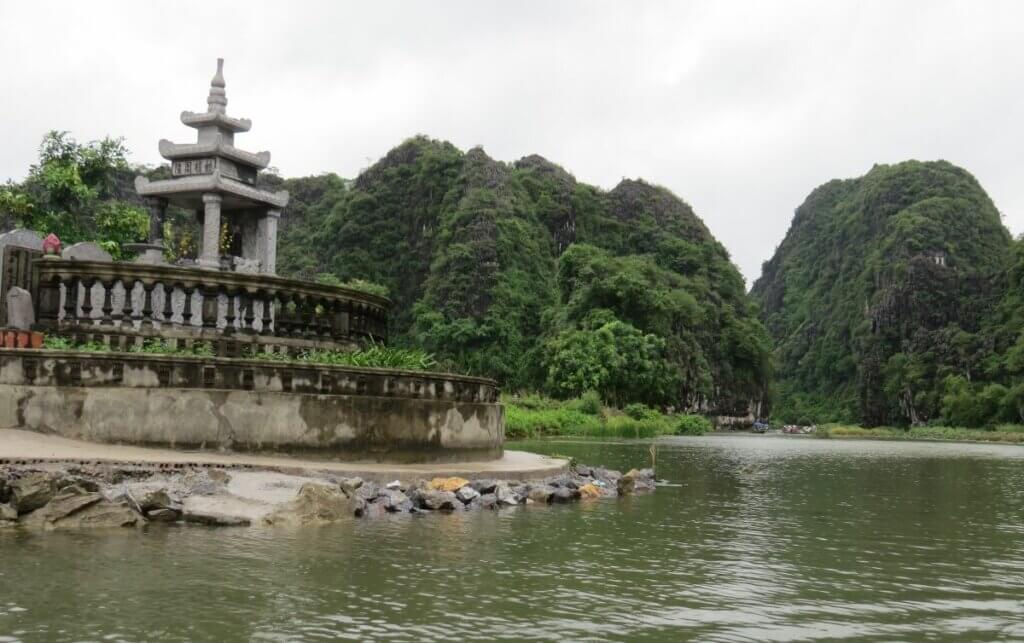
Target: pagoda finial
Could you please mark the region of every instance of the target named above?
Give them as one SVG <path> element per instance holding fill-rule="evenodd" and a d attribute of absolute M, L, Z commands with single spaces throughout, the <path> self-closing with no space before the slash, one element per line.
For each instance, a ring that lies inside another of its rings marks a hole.
<path fill-rule="evenodd" d="M 217 58 L 217 71 L 211 81 L 211 85 L 209 95 L 207 100 L 208 106 L 208 112 L 225 113 L 227 102 L 225 87 L 226 86 L 223 74 L 223 68 L 224 58 Z"/>

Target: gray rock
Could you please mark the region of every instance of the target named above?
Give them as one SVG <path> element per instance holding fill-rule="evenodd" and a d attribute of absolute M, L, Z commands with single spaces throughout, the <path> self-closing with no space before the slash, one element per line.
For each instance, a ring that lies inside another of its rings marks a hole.
<path fill-rule="evenodd" d="M 378 500 L 385 508 L 388 512 L 407 512 L 413 507 L 413 503 L 407 495 L 398 489 L 386 489 L 380 492 Z"/>
<path fill-rule="evenodd" d="M 21 330 L 30 330 L 35 323 L 35 314 L 31 295 L 26 289 L 15 286 L 9 289 L 6 296 L 7 318 L 7 327 Z"/>
<path fill-rule="evenodd" d="M 580 486 L 572 476 L 568 474 L 562 474 L 548 479 L 547 482 L 554 487 L 567 487 L 575 489 Z"/>
<path fill-rule="evenodd" d="M 361 517 L 365 514 L 368 503 L 365 499 L 356 497 L 352 498 L 353 515 L 357 517 Z"/>
<path fill-rule="evenodd" d="M 577 489 L 573 489 L 568 487 L 557 487 L 549 500 L 553 503 L 567 503 L 575 501 L 576 499 L 580 497 L 580 493 Z"/>
<path fill-rule="evenodd" d="M 620 477 L 616 482 L 616 487 L 619 495 L 628 495 L 634 493 L 636 486 L 636 480 L 632 471 Z"/>
<path fill-rule="evenodd" d="M 592 468 L 588 466 L 584 465 L 577 465 L 576 469 L 576 473 L 580 476 L 587 477 L 592 477 Z"/>
<path fill-rule="evenodd" d="M 433 510 L 445 510 L 450 511 L 462 506 L 462 504 L 453 492 L 434 490 L 425 490 L 422 495 L 423 507 Z"/>
<path fill-rule="evenodd" d="M 351 496 L 365 483 L 360 477 L 348 477 L 340 480 L 338 484 L 341 489 L 346 495 Z"/>
<path fill-rule="evenodd" d="M 531 485 L 527 493 L 527 497 L 537 503 L 546 503 L 550 502 L 551 498 L 555 491 L 555 488 L 545 484 L 540 484 L 538 485 Z"/>
<path fill-rule="evenodd" d="M 654 470 L 650 468 L 646 468 L 644 469 L 636 470 L 629 472 L 634 474 L 635 488 L 636 491 L 653 491 L 656 486 L 656 479 Z"/>
<path fill-rule="evenodd" d="M 380 486 L 376 483 L 371 481 L 369 482 L 364 482 L 355 492 L 355 497 L 361 498 L 371 503 L 380 493 Z"/>
<path fill-rule="evenodd" d="M 110 502 L 98 493 L 87 492 L 76 487 L 69 487 L 56 497 L 46 506 L 22 518 L 22 522 L 27 526 L 49 530 L 70 530 L 88 528 L 106 528 L 136 526 L 144 523 L 144 518 L 125 503 Z"/>
<path fill-rule="evenodd" d="M 284 524 L 301 525 L 329 523 L 338 521 L 352 512 L 352 501 L 339 489 L 322 484 L 306 483 L 301 487 L 293 500 L 264 518 L 266 524 L 280 525 Z"/>
<path fill-rule="evenodd" d="M 74 485 L 79 487 L 89 492 L 100 492 L 100 484 L 94 479 L 79 475 L 65 477 L 58 482 L 58 488 L 62 489 L 67 486 Z"/>
<path fill-rule="evenodd" d="M 182 478 L 182 483 L 190 495 L 207 496 L 215 495 L 226 491 L 226 480 L 217 475 L 211 470 L 200 470 L 187 472 Z"/>
<path fill-rule="evenodd" d="M 10 501 L 11 490 L 6 479 L 5 475 L 6 471 L 0 470 L 0 503 L 6 503 Z"/>
<path fill-rule="evenodd" d="M 510 506 L 519 504 L 520 500 L 519 496 L 516 495 L 506 483 L 499 483 L 495 488 L 495 494 L 497 502 L 500 505 Z"/>
<path fill-rule="evenodd" d="M 182 517 L 186 522 L 211 526 L 249 526 L 251 523 L 250 519 L 242 516 L 223 514 L 216 512 L 201 510 L 188 510 L 183 513 Z"/>
<path fill-rule="evenodd" d="M 112 262 L 113 258 L 110 254 L 97 244 L 93 242 L 78 242 L 67 247 L 62 250 L 61 255 L 63 259 L 86 261 L 93 261 Z"/>
<path fill-rule="evenodd" d="M 24 514 L 35 510 L 45 505 L 53 498 L 57 491 L 57 476 L 53 474 L 44 472 L 33 472 L 11 482 L 11 503 L 19 514 Z"/>
<path fill-rule="evenodd" d="M 379 499 L 378 501 L 366 503 L 362 516 L 369 518 L 375 518 L 383 516 L 389 511 L 383 499 Z"/>
<path fill-rule="evenodd" d="M 592 477 L 613 482 L 617 481 L 623 474 L 619 471 L 602 468 L 592 468 Z"/>
<path fill-rule="evenodd" d="M 456 496 L 462 503 L 467 504 L 482 495 L 471 487 L 467 485 L 463 487 L 456 492 Z"/>
<path fill-rule="evenodd" d="M 146 490 L 140 493 L 132 493 L 142 511 L 147 513 L 154 510 L 163 509 L 169 509 L 175 511 L 180 511 L 182 507 L 182 499 L 176 495 L 173 495 L 165 489 L 152 489 Z"/>
<path fill-rule="evenodd" d="M 175 522 L 181 518 L 181 512 L 166 508 L 157 508 L 146 513 L 146 518 L 151 521 L 156 522 Z"/>
<path fill-rule="evenodd" d="M 472 489 L 483 495 L 493 493 L 497 484 L 497 481 L 492 479 L 478 479 L 476 480 L 472 480 L 469 485 Z"/>
<path fill-rule="evenodd" d="M 31 518 L 46 523 L 55 523 L 73 514 L 78 511 L 103 500 L 103 496 L 98 493 L 87 492 L 80 487 L 73 485 L 63 489 L 47 504 L 33 513 Z"/>
<path fill-rule="evenodd" d="M 493 493 L 488 493 L 486 494 L 482 494 L 479 499 L 480 507 L 486 509 L 492 509 L 497 507 L 497 496 Z"/>
<path fill-rule="evenodd" d="M 0 504 L 0 521 L 6 520 L 11 521 L 17 520 L 18 516 L 18 513 L 15 508 L 8 504 Z"/>

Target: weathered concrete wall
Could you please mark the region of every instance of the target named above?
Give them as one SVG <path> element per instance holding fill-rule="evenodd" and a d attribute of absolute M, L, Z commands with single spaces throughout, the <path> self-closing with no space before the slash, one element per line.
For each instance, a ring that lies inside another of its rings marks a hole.
<path fill-rule="evenodd" d="M 214 377 L 184 375 L 197 360 L 122 354 L 49 356 L 48 351 L 0 351 L 0 428 L 21 428 L 96 442 L 195 448 L 222 448 L 250 451 L 277 451 L 324 455 L 333 459 L 408 462 L 453 461 L 501 457 L 504 434 L 503 410 L 486 381 L 439 374 L 364 369 L 318 368 L 292 368 L 286 364 L 262 364 L 239 360 L 201 360 L 200 370 L 214 369 Z M 344 385 L 345 377 L 357 380 L 350 386 Z M 252 372 L 247 376 L 236 373 L 247 368 Z M 423 384 L 431 378 L 439 380 L 436 384 Z"/>

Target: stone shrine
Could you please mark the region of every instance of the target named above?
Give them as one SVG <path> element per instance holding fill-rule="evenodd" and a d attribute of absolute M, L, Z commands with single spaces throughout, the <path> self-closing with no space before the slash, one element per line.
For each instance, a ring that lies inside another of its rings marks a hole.
<path fill-rule="evenodd" d="M 272 192 L 257 187 L 257 173 L 269 165 L 270 152 L 253 153 L 234 147 L 234 135 L 251 130 L 251 121 L 226 115 L 227 101 L 222 59 L 218 59 L 216 73 L 212 79 L 205 113 L 181 112 L 181 123 L 198 130 L 197 143 L 177 144 L 164 139 L 159 142 L 160 155 L 171 163 L 172 179 L 152 181 L 142 176 L 136 178 L 135 187 L 139 195 L 147 198 L 152 211 L 150 244 L 160 246 L 167 204 L 195 211 L 203 226 L 201 249 L 197 262 L 200 267 L 213 270 L 223 269 L 276 275 L 276 251 L 278 220 L 290 197 L 286 191 Z M 233 257 L 227 266 L 221 265 L 221 224 L 231 222 L 240 233 L 239 256 Z"/>
<path fill-rule="evenodd" d="M 348 366 L 323 357 L 325 352 L 343 352 L 386 343 L 389 298 L 361 290 L 275 275 L 277 221 L 289 195 L 259 188 L 257 173 L 269 163 L 269 153 L 245 153 L 234 146 L 234 134 L 250 130 L 250 121 L 227 116 L 222 60 L 210 88 L 206 113 L 183 112 L 181 122 L 199 131 L 196 144 L 160 143 L 160 153 L 172 163 L 172 179 L 153 181 L 138 177 L 136 191 L 151 201 L 150 242 L 130 248 L 144 253 L 138 261 L 118 261 L 95 243 L 81 242 L 62 249 L 56 236 L 17 230 L 0 236 L 0 319 L 19 330 L 4 334 L 0 347 L 0 428 L 19 428 L 86 441 L 181 448 L 310 454 L 336 460 L 392 462 L 448 462 L 500 458 L 503 452 L 504 415 L 495 381 L 444 372 Z M 168 265 L 162 257 L 164 216 L 169 204 L 196 212 L 204 226 L 200 261 Z M 222 247 L 222 225 L 232 230 L 233 242 Z"/>

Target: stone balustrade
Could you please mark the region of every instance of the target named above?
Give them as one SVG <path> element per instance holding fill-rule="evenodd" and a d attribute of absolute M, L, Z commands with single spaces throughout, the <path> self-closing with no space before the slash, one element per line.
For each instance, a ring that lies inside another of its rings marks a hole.
<path fill-rule="evenodd" d="M 0 349 L 0 383 L 36 386 L 156 388 L 243 390 L 263 392 L 405 398 L 485 404 L 497 403 L 500 394 L 495 381 L 489 379 L 426 371 L 363 368 L 312 363 L 129 353 L 117 353 L 24 349 Z"/>
<path fill-rule="evenodd" d="M 38 349 L 0 349 L 0 428 L 18 428 L 87 441 L 176 448 L 317 454 L 335 460 L 406 462 L 447 462 L 501 458 L 504 438 L 504 416 L 496 384 L 492 380 L 441 373 L 387 369 L 373 369 L 249 359 L 169 356 L 140 353 L 95 353 Z"/>
<path fill-rule="evenodd" d="M 42 330 L 66 333 L 226 339 L 257 344 L 327 348 L 363 340 L 382 342 L 386 339 L 387 315 L 390 299 L 345 288 L 283 278 L 270 275 L 214 271 L 194 268 L 115 262 L 83 261 L 44 258 L 34 261 L 34 299 L 37 303 L 37 326 Z"/>

